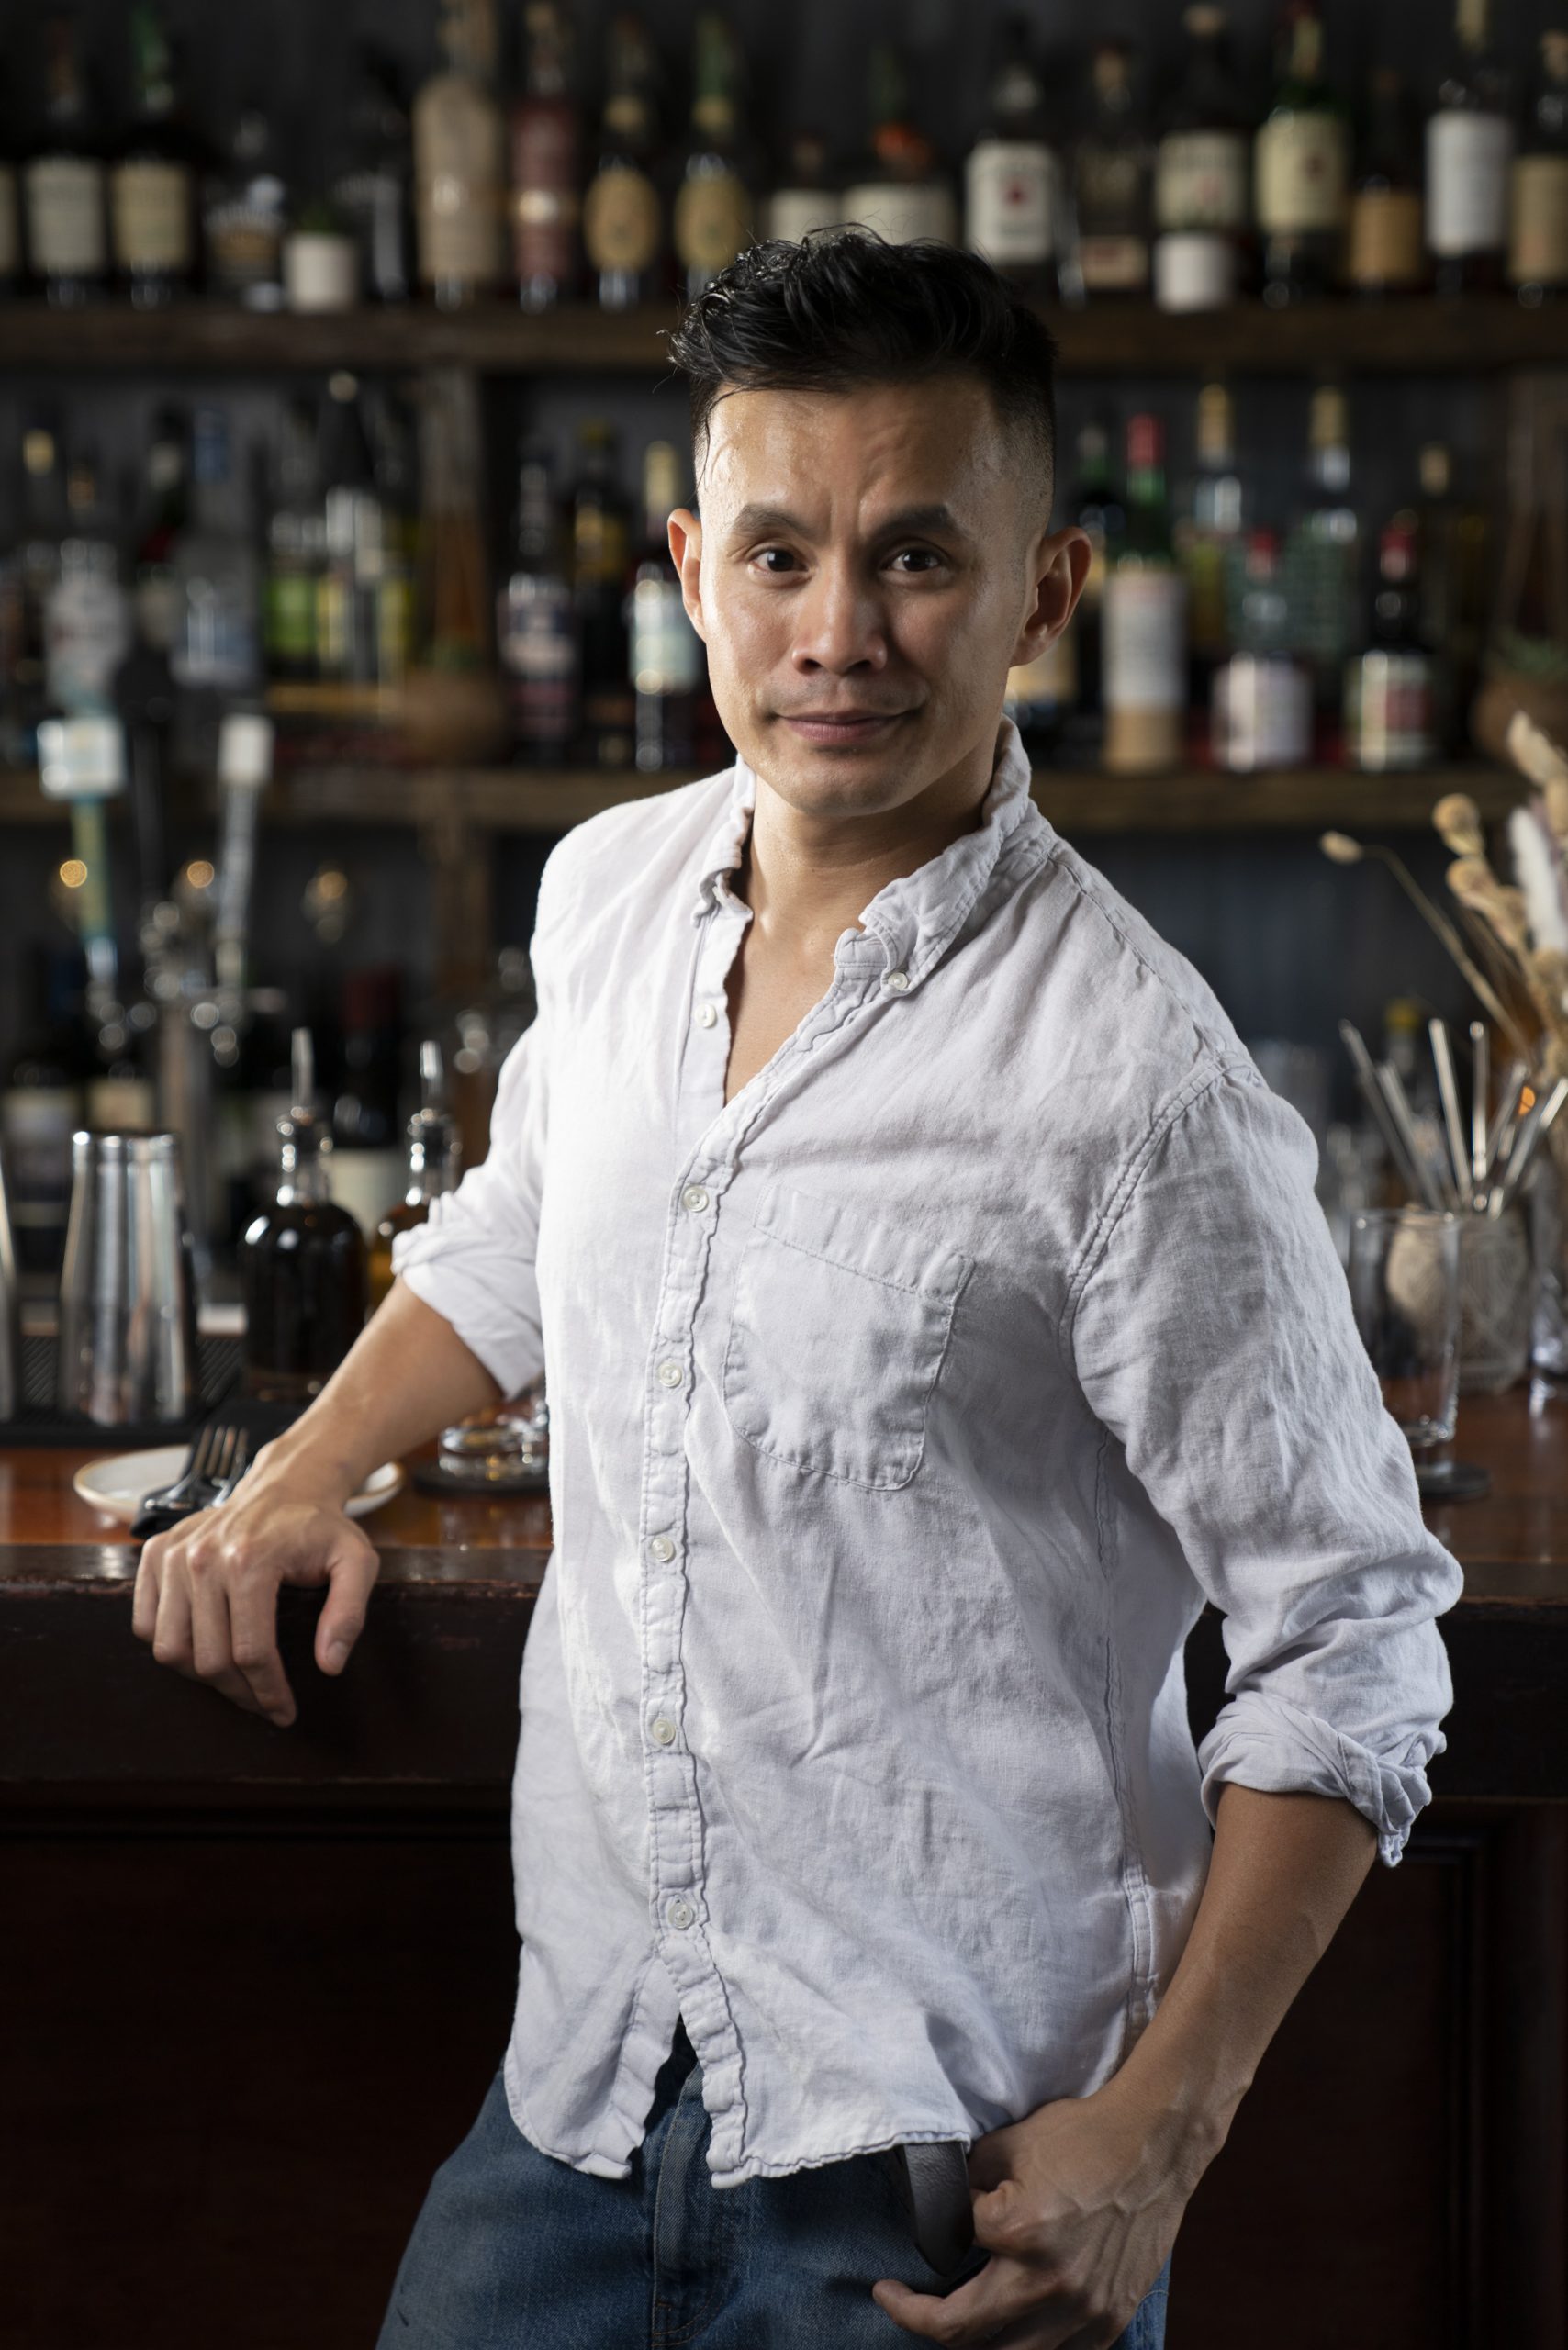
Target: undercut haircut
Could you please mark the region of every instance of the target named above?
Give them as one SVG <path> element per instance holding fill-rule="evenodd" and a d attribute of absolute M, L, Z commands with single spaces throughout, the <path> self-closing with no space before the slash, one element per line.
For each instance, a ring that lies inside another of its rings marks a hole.
<path fill-rule="evenodd" d="M 689 303 L 668 340 L 672 362 L 689 386 L 693 453 L 700 471 L 714 406 L 729 391 L 756 389 L 847 393 L 864 387 L 968 373 L 986 386 L 1001 425 L 1016 435 L 1038 480 L 1047 518 L 1054 486 L 1056 341 L 1042 319 L 981 257 L 933 239 L 893 244 L 865 227 L 837 227 L 812 231 L 799 242 L 770 239 L 749 247 Z"/>

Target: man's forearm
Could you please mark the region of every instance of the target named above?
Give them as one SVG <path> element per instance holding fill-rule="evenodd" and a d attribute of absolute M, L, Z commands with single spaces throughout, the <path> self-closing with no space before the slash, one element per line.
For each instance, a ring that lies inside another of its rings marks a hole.
<path fill-rule="evenodd" d="M 1309 1793 L 1269 1794 L 1227 1782 L 1217 1804 L 1215 1837 L 1207 1880 L 1185 1949 L 1158 2010 L 1114 2079 L 1116 2091 L 1147 2104 L 1151 2118 L 1205 2163 L 1223 2143 L 1235 2112 L 1283 2017 L 1340 1923 L 1377 1852 L 1377 1836 L 1372 1822 L 1343 1799 Z"/>
<path fill-rule="evenodd" d="M 348 1497 L 372 1470 L 425 1442 L 449 1423 L 501 1400 L 498 1385 L 449 1323 L 398 1281 L 323 1390 L 299 1419 L 267 1449 L 267 1469 L 286 1464 L 291 1479 L 318 1497 L 337 1501 Z"/>

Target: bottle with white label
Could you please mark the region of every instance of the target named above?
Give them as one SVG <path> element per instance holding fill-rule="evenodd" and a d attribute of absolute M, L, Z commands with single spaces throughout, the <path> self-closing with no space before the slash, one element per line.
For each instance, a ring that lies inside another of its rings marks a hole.
<path fill-rule="evenodd" d="M 1290 610 L 1281 571 L 1279 534 L 1267 529 L 1249 532 L 1237 599 L 1236 650 L 1215 675 L 1212 687 L 1211 744 L 1215 764 L 1237 773 L 1302 766 L 1311 758 L 1313 732 L 1313 687 L 1307 668 L 1292 652 Z"/>
<path fill-rule="evenodd" d="M 1512 173 L 1507 274 L 1520 302 L 1530 307 L 1568 297 L 1568 30 L 1555 29 L 1542 35 L 1540 64 L 1522 152 L 1515 160 Z"/>
<path fill-rule="evenodd" d="M 493 0 L 444 0 L 440 31 L 445 62 L 420 89 L 412 108 L 418 261 L 420 278 L 441 308 L 457 308 L 495 289 L 503 274 L 504 133 L 501 114 L 495 95 L 496 33 Z"/>
<path fill-rule="evenodd" d="M 110 175 L 110 212 L 115 264 L 135 307 L 161 307 L 188 286 L 194 267 L 195 151 L 178 115 L 173 56 L 165 27 L 156 6 L 138 4 L 130 12 L 129 33 L 132 65 L 132 123 L 127 144 Z"/>
<path fill-rule="evenodd" d="M 968 159 L 965 174 L 965 232 L 968 248 L 982 255 L 1027 298 L 1052 299 L 1057 290 L 1055 263 L 1061 197 L 1058 162 L 1046 136 L 1043 82 L 1030 54 L 1025 26 L 1016 17 L 1009 20 L 1002 62 L 991 86 L 988 122 Z"/>
<path fill-rule="evenodd" d="M 634 702 L 635 765 L 644 773 L 690 766 L 694 759 L 698 697 L 704 674 L 704 649 L 686 610 L 680 579 L 668 548 L 667 518 L 682 503 L 681 462 L 674 444 L 656 441 L 646 449 L 644 464 L 644 525 L 642 548 L 635 564 L 626 612 Z"/>
<path fill-rule="evenodd" d="M 843 218 L 842 203 L 830 169 L 829 151 L 824 139 L 815 129 L 801 129 L 790 140 L 788 159 L 765 209 L 766 233 L 771 239 L 795 242 L 819 229 L 837 225 Z"/>
<path fill-rule="evenodd" d="M 1515 139 L 1506 73 L 1492 39 L 1489 0 L 1457 0 L 1453 58 L 1426 129 L 1427 240 L 1434 260 L 1434 288 L 1440 297 L 1495 288 L 1502 283 L 1508 241 L 1510 178 Z"/>
<path fill-rule="evenodd" d="M 894 244 L 929 238 L 950 242 L 957 239 L 957 221 L 953 196 L 930 141 L 912 120 L 906 76 L 901 59 L 891 44 L 873 46 L 869 61 L 870 158 L 844 193 L 843 216 L 845 221 L 869 227 Z"/>
<path fill-rule="evenodd" d="M 1139 413 L 1128 419 L 1125 535 L 1105 583 L 1103 614 L 1103 692 L 1105 721 L 1102 765 L 1112 773 L 1152 774 L 1177 767 L 1183 754 L 1187 701 L 1186 583 L 1174 557 L 1166 496 L 1163 423 L 1154 414 Z"/>
<path fill-rule="evenodd" d="M 1339 276 L 1349 201 L 1350 146 L 1346 117 L 1323 73 L 1323 19 L 1313 0 L 1294 0 L 1285 17 L 1274 102 L 1258 133 L 1254 150 L 1254 205 L 1262 243 L 1262 299 L 1270 308 L 1282 308 L 1332 292 Z"/>
<path fill-rule="evenodd" d="M 1158 306 L 1170 311 L 1218 308 L 1235 299 L 1242 286 L 1248 252 L 1250 210 L 1249 172 L 1250 137 L 1245 103 L 1229 70 L 1225 11 L 1217 6 L 1189 6 L 1182 19 L 1189 44 L 1182 78 L 1173 97 L 1158 148 L 1155 185 L 1154 291 Z"/>
<path fill-rule="evenodd" d="M 43 142 L 24 169 L 23 186 L 28 246 L 33 274 L 49 303 L 72 308 L 96 297 L 104 291 L 108 267 L 105 169 L 91 110 L 76 26 L 71 15 L 59 10 L 45 26 L 46 87 Z"/>
<path fill-rule="evenodd" d="M 1074 151 L 1072 172 L 1076 245 L 1067 290 L 1084 301 L 1146 296 L 1149 279 L 1152 157 L 1134 96 L 1131 53 L 1124 42 L 1107 41 L 1097 44 L 1091 56 L 1092 112 Z"/>
<path fill-rule="evenodd" d="M 112 681 L 131 643 L 132 628 L 130 601 L 122 579 L 119 553 L 100 504 L 96 464 L 84 455 L 71 464 L 66 479 L 67 521 L 60 547 L 60 567 L 44 611 L 45 690 L 50 705 L 68 718 L 108 715 L 113 707 Z"/>

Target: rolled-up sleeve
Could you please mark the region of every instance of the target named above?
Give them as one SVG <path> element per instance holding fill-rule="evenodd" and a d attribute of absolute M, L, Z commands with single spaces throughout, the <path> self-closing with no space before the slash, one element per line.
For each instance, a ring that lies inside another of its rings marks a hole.
<path fill-rule="evenodd" d="M 1430 1799 L 1425 1766 L 1448 1745 L 1439 1723 L 1453 1703 L 1447 1651 L 1434 1619 L 1461 1596 L 1463 1570 L 1424 1525 L 1408 1447 L 1388 1411 L 1353 1319 L 1349 1288 L 1314 1187 L 1316 1148 L 1305 1122 L 1245 1064 L 1216 1067 L 1193 1080 L 1125 1169 L 1075 1278 L 1069 1319 L 1076 1370 L 1090 1407 L 1123 1448 L 1128 1469 L 1178 1539 L 1199 1587 L 1224 1615 L 1227 1701 L 1197 1751 L 1204 1804 L 1212 1824 L 1226 1780 L 1270 1792 L 1306 1790 L 1345 1797 L 1375 1825 L 1382 1861 L 1397 1863 L 1418 1810 Z"/>

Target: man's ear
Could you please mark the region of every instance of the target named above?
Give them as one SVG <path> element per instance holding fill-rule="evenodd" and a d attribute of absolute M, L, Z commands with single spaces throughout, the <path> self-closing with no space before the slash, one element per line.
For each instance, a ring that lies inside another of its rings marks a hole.
<path fill-rule="evenodd" d="M 1034 599 L 1011 657 L 1010 666 L 1021 666 L 1036 659 L 1068 623 L 1087 582 L 1093 549 L 1086 532 L 1074 525 L 1057 532 L 1043 533 L 1034 543 L 1028 563 L 1034 584 Z"/>
<path fill-rule="evenodd" d="M 700 598 L 700 566 L 701 526 L 698 516 L 684 507 L 671 513 L 667 525 L 669 552 L 679 576 L 684 607 L 698 634 L 706 642 Z"/>

